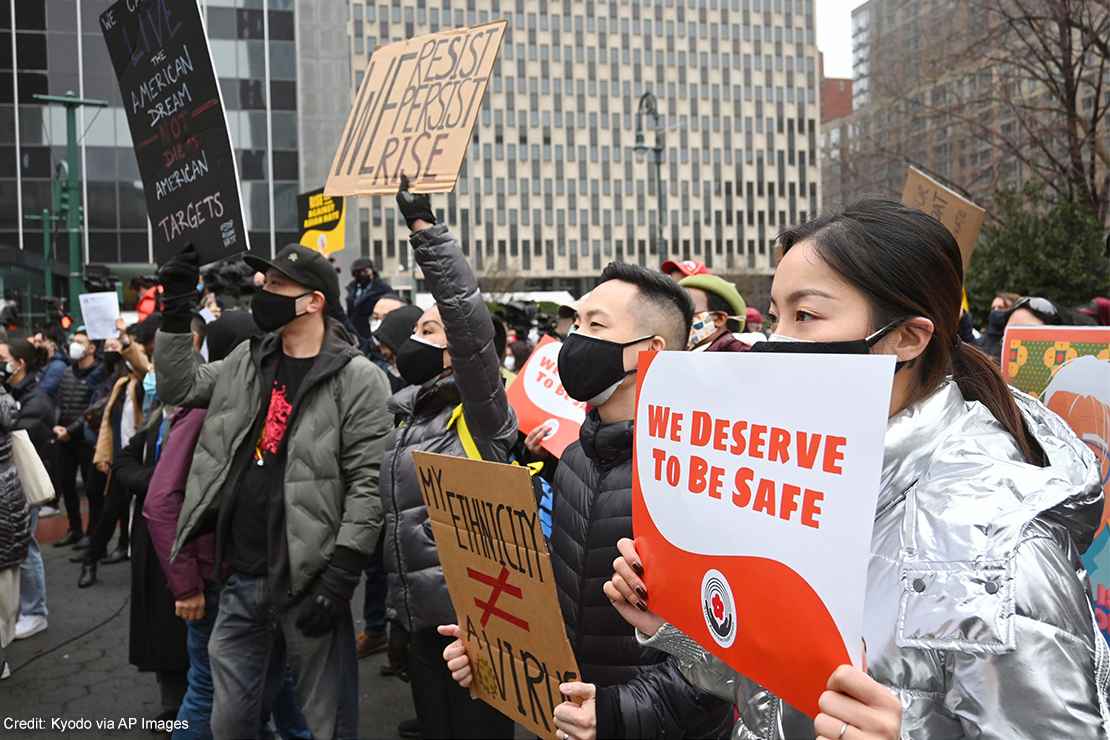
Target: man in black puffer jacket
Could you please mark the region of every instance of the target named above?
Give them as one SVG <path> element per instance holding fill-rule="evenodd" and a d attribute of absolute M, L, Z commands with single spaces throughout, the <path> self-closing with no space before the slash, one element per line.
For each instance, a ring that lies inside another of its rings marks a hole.
<path fill-rule="evenodd" d="M 613 262 L 603 271 L 600 284 L 578 302 L 578 328 L 565 338 L 559 357 L 560 378 L 568 395 L 593 407 L 581 427 L 579 442 L 567 447 L 556 470 L 552 533 L 549 546 L 558 595 L 568 635 L 584 682 L 565 683 L 560 689 L 570 699 L 555 709 L 559 739 L 590 740 L 597 738 L 705 738 L 727 736 L 732 723 L 731 705 L 691 686 L 681 674 L 674 659 L 638 644 L 634 633 L 608 601 L 601 587 L 610 578 L 619 538 L 632 536 L 633 424 L 636 368 L 640 351 L 687 347 L 693 305 L 684 290 L 664 275 L 633 265 Z M 457 641 L 443 655 L 457 680 L 465 686 L 472 678 L 463 646 Z M 444 634 L 457 634 L 457 625 L 443 629 Z"/>

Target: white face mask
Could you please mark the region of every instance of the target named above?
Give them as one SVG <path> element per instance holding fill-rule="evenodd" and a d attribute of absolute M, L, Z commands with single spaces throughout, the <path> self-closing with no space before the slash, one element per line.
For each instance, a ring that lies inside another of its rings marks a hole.
<path fill-rule="evenodd" d="M 516 365 L 515 356 L 511 355 L 505 357 L 503 361 L 503 365 L 507 370 L 511 371 L 515 371 Z"/>
<path fill-rule="evenodd" d="M 369 323 L 369 327 L 372 334 L 377 332 L 384 320 L 381 319 L 371 319 Z"/>
<path fill-rule="evenodd" d="M 77 362 L 84 358 L 86 353 L 86 349 L 84 345 L 77 342 L 72 342 L 69 347 L 69 356 L 72 361 Z"/>
<path fill-rule="evenodd" d="M 18 368 L 13 362 L 9 361 L 5 363 L 5 371 L 8 376 L 13 376 L 18 372 Z"/>
<path fill-rule="evenodd" d="M 687 349 L 691 350 L 701 345 L 718 331 L 715 321 L 716 312 L 706 311 L 696 314 L 693 319 L 689 336 Z"/>
<path fill-rule="evenodd" d="M 773 342 L 812 342 L 815 340 L 805 339 L 801 339 L 775 333 L 772 333 L 767 339 L 766 341 Z"/>

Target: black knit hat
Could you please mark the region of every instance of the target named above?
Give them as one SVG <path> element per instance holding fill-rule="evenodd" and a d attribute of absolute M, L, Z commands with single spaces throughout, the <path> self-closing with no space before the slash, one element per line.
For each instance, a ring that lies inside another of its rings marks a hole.
<path fill-rule="evenodd" d="M 382 319 L 382 323 L 374 334 L 375 339 L 381 344 L 388 347 L 396 353 L 404 343 L 412 334 L 416 323 L 423 313 L 422 309 L 413 305 L 405 305 L 390 312 Z"/>

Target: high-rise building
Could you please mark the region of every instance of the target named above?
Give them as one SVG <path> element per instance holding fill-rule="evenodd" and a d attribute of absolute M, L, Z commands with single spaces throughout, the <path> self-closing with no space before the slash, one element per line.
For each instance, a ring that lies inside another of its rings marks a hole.
<path fill-rule="evenodd" d="M 152 251 L 142 187 L 118 86 L 97 19 L 112 0 L 54 0 L 30 2 L 0 2 L 0 33 L 6 53 L 0 57 L 0 260 L 15 267 L 0 274 L 3 290 L 41 295 L 42 242 L 40 225 L 20 218 L 20 213 L 37 213 L 50 204 L 50 181 L 55 164 L 65 160 L 66 131 L 64 110 L 35 102 L 35 93 L 63 94 L 68 91 L 109 102 L 108 109 L 78 109 L 80 159 L 83 171 L 85 221 L 82 236 L 85 262 L 107 264 L 117 275 L 150 270 Z M 266 252 L 296 238 L 296 193 L 322 181 L 349 108 L 350 70 L 346 28 L 349 0 L 199 0 L 238 162 L 246 221 L 252 248 Z M 64 232 L 58 232 L 55 253 L 63 256 L 54 263 L 61 295 L 66 271 Z M 42 307 L 31 301 L 32 310 L 40 313 Z"/>
<path fill-rule="evenodd" d="M 829 78 L 822 76 L 821 85 L 821 151 L 820 158 L 822 213 L 839 210 L 846 206 L 844 195 L 851 185 L 848 181 L 849 130 L 853 108 L 853 80 L 845 78 Z"/>
<path fill-rule="evenodd" d="M 818 212 L 818 82 L 813 0 L 653 0 L 635 3 L 522 0 L 380 2 L 352 0 L 349 32 L 355 94 L 369 54 L 380 45 L 430 32 L 506 18 L 510 23 L 456 191 L 436 198 L 484 282 L 506 289 L 585 289 L 611 259 L 656 266 L 669 257 L 702 260 L 717 273 L 770 275 L 775 233 Z M 411 266 L 405 231 L 389 198 L 359 198 L 354 230 L 358 252 L 373 259 L 387 277 L 403 276 Z M 641 97 L 649 91 L 656 99 L 661 121 L 661 197 L 658 193 L 653 152 L 636 152 L 638 120 L 648 147 L 656 145 L 654 119 L 638 115 Z M 662 203 L 662 229 L 656 226 Z"/>

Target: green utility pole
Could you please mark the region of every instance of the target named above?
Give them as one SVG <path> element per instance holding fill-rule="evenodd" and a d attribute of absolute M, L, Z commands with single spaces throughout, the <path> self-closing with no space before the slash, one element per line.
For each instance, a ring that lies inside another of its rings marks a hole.
<path fill-rule="evenodd" d="M 24 217 L 30 221 L 40 221 L 42 226 L 43 248 L 44 294 L 44 298 L 53 298 L 53 276 L 51 246 L 52 227 L 55 220 L 60 220 L 61 217 L 52 215 L 50 209 L 43 208 L 40 215 L 29 214 Z"/>
<path fill-rule="evenodd" d="M 45 95 L 37 94 L 32 97 L 39 102 L 64 105 L 66 110 L 67 146 L 67 175 L 64 187 L 68 207 L 65 212 L 69 251 L 69 311 L 79 322 L 80 306 L 79 296 L 84 290 L 80 240 L 81 225 L 83 220 L 83 211 L 80 198 L 80 183 L 77 141 L 76 109 L 80 106 L 107 107 L 108 103 L 103 100 L 79 98 L 70 90 L 64 95 Z"/>

